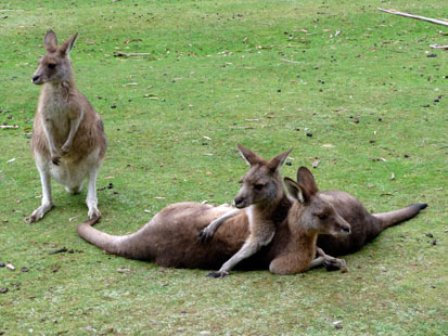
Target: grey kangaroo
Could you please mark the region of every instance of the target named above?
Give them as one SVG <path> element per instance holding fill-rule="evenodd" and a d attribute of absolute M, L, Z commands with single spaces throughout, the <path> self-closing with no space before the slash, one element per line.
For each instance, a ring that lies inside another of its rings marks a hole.
<path fill-rule="evenodd" d="M 51 177 L 65 186 L 68 192 L 75 194 L 81 191 L 83 181 L 88 178 L 88 188 L 86 201 L 88 208 L 88 215 L 90 219 L 99 218 L 101 214 L 98 208 L 98 202 L 96 192 L 96 180 L 98 171 L 104 157 L 106 149 L 106 140 L 101 119 L 88 101 L 77 89 L 75 85 L 69 54 L 77 38 L 77 34 L 73 35 L 61 45 L 57 45 L 56 34 L 51 30 L 46 33 L 44 40 L 44 45 L 47 52 L 41 59 L 38 67 L 32 78 L 33 83 L 42 87 L 34 123 L 31 145 L 37 168 L 39 172 L 42 188 L 42 197 L 41 204 L 26 220 L 31 223 L 39 220 L 54 207 L 51 192 Z"/>
<path fill-rule="evenodd" d="M 245 255 L 238 266 L 242 268 L 269 268 L 271 272 L 279 274 L 291 274 L 304 271 L 313 266 L 312 262 L 316 254 L 314 246 L 318 233 L 337 234 L 347 234 L 350 230 L 349 224 L 338 215 L 331 206 L 313 194 L 313 189 L 308 190 L 308 183 L 296 184 L 306 197 L 301 203 L 296 196 L 286 196 L 278 170 L 289 152 L 283 153 L 267 161 L 242 146 L 238 146 L 243 156 L 252 165 L 242 180 L 243 185 L 236 201 L 239 206 L 253 205 L 249 211 L 241 211 L 224 221 L 209 243 L 203 243 L 198 238 L 199 234 L 210 222 L 234 209 L 227 206 L 218 206 L 189 202 L 173 204 L 163 209 L 149 222 L 136 232 L 125 236 L 113 236 L 91 227 L 99 221 L 95 218 L 78 225 L 78 234 L 84 239 L 109 253 L 133 259 L 148 260 L 166 267 L 201 268 L 208 269 L 215 268 L 249 245 L 259 240 L 255 246 L 256 250 L 265 245 L 254 256 Z M 323 222 L 319 219 L 323 211 L 327 216 Z M 306 223 L 297 217 L 300 216 L 311 220 Z M 218 272 L 215 276 L 221 277 L 225 275 Z M 306 224 L 304 228 L 300 226 Z"/>
<path fill-rule="evenodd" d="M 330 257 L 333 256 L 340 256 L 355 252 L 371 241 L 387 228 L 412 218 L 428 206 L 426 203 L 416 203 L 401 209 L 383 213 L 370 214 L 360 202 L 354 196 L 342 191 L 331 191 L 319 192 L 317 186 L 311 173 L 306 167 L 300 167 L 297 172 L 297 183 L 301 184 L 305 183 L 309 184 L 308 190 L 313 189 L 313 194 L 318 195 L 320 199 L 324 200 L 351 225 L 351 234 L 347 235 L 336 235 L 323 234 L 319 235 L 317 242 L 318 249 L 317 250 L 319 257 L 313 263 L 313 267 L 323 264 L 328 270 L 337 269 L 346 270 L 346 267 L 342 264 L 343 260 Z M 216 219 L 204 230 L 207 234 L 208 238 L 213 235 L 223 221 L 236 214 L 235 210 L 230 210 L 221 217 Z"/>

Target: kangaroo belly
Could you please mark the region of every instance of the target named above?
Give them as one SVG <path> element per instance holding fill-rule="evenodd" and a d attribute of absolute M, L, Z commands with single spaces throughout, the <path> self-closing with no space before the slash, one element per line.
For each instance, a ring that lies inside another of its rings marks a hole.
<path fill-rule="evenodd" d="M 79 157 L 75 154 L 73 155 L 69 153 L 61 158 L 59 165 L 50 164 L 50 172 L 52 177 L 59 183 L 70 188 L 74 188 L 79 187 L 93 169 L 97 169 L 101 163 L 101 159 L 99 155 L 100 149 L 98 148 L 85 157 Z"/>
<path fill-rule="evenodd" d="M 248 226 L 247 219 L 237 216 L 226 221 L 218 230 L 212 240 L 206 243 L 202 243 L 199 238 L 199 232 L 212 221 L 228 211 L 226 207 L 215 207 L 207 204 L 193 203 L 187 202 L 174 204 L 162 210 L 148 223 L 124 242 L 120 249 L 125 256 L 131 256 L 136 259 L 151 260 L 162 266 L 168 267 L 212 269 L 218 267 L 238 250 L 244 242 L 248 234 Z"/>

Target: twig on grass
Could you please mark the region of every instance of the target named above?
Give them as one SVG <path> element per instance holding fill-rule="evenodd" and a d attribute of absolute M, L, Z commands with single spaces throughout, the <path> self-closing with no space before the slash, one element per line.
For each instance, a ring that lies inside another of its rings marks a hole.
<path fill-rule="evenodd" d="M 20 127 L 17 125 L 0 125 L 0 129 L 17 129 Z"/>
<path fill-rule="evenodd" d="M 429 46 L 434 49 L 444 50 L 448 50 L 448 45 L 441 45 L 437 44 L 433 44 Z"/>
<path fill-rule="evenodd" d="M 127 53 L 118 51 L 113 53 L 113 55 L 116 57 L 126 57 L 124 58 L 131 57 L 142 57 L 149 56 L 152 54 L 150 53 Z"/>
<path fill-rule="evenodd" d="M 427 17 L 418 15 L 415 15 L 407 13 L 394 10 L 390 10 L 386 9 L 378 8 L 378 10 L 387 13 L 397 15 L 414 19 L 429 22 L 435 24 L 446 26 L 448 26 L 448 21 L 437 19 Z"/>

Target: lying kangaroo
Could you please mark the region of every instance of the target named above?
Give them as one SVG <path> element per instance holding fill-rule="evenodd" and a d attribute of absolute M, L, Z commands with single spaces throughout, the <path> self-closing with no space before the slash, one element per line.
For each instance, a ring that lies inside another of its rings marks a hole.
<path fill-rule="evenodd" d="M 336 210 L 351 226 L 351 234 L 343 237 L 336 237 L 328 235 L 320 235 L 316 244 L 327 253 L 333 256 L 340 256 L 355 252 L 371 241 L 376 237 L 384 230 L 389 227 L 410 219 L 414 217 L 422 210 L 429 206 L 425 203 L 416 203 L 401 209 L 382 213 L 370 214 L 360 202 L 353 196 L 345 192 L 339 191 L 327 191 L 323 192 L 317 192 L 319 196 L 331 204 Z M 301 167 L 297 174 L 298 183 L 301 179 Z"/>
<path fill-rule="evenodd" d="M 42 197 L 41 206 L 35 210 L 26 220 L 31 223 L 40 220 L 53 206 L 50 178 L 54 179 L 65 186 L 68 192 L 75 194 L 81 191 L 83 180 L 89 178 L 87 197 L 88 215 L 90 219 L 97 218 L 101 216 L 97 206 L 96 183 L 97 174 L 106 150 L 106 141 L 102 121 L 88 101 L 77 89 L 75 85 L 69 55 L 77 37 L 77 33 L 58 47 L 56 34 L 51 30 L 45 35 L 44 42 L 47 53 L 40 61 L 37 69 L 32 78 L 33 84 L 42 85 L 37 111 L 35 118 L 31 145 L 37 168 L 39 172 L 42 186 Z"/>
<path fill-rule="evenodd" d="M 405 208 L 384 213 L 370 214 L 358 200 L 350 194 L 340 191 L 335 191 L 319 192 L 313 176 L 307 168 L 301 166 L 297 173 L 297 184 L 303 186 L 297 190 L 307 190 L 311 194 L 325 202 L 350 224 L 351 228 L 351 235 L 320 234 L 316 243 L 318 247 L 317 252 L 318 258 L 312 262 L 311 267 L 323 265 L 330 270 L 334 269 L 347 270 L 345 263 L 342 259 L 337 259 L 330 256 L 339 256 L 355 252 L 379 235 L 384 229 L 414 217 L 423 209 L 428 205 L 424 203 L 416 203 Z M 209 240 L 222 223 L 235 215 L 237 210 L 233 209 L 216 219 L 208 227 L 203 230 L 202 235 L 206 235 Z M 291 180 L 286 179 L 287 185 L 291 190 L 293 189 Z M 298 194 L 297 198 L 302 201 L 303 195 Z M 326 220 L 325 216 L 320 220 Z M 303 218 L 305 222 L 308 220 Z"/>
<path fill-rule="evenodd" d="M 312 264 L 316 250 L 308 246 L 314 246 L 318 233 L 348 233 L 349 226 L 326 202 L 316 197 L 306 183 L 298 184 L 306 197 L 306 202 L 293 201 L 285 193 L 277 170 L 289 152 L 282 153 L 268 162 L 239 145 L 244 157 L 252 163 L 248 172 L 243 178 L 243 186 L 236 203 L 242 206 L 254 203 L 249 211 L 241 211 L 226 220 L 214 235 L 212 241 L 208 244 L 201 243 L 197 236 L 211 221 L 235 209 L 227 206 L 216 206 L 190 202 L 173 204 L 163 209 L 149 222 L 136 232 L 125 236 L 113 236 L 91 227 L 99 221 L 95 218 L 78 225 L 78 233 L 85 240 L 101 248 L 109 253 L 133 259 L 148 260 L 166 267 L 199 268 L 210 269 L 220 265 L 238 252 L 250 237 L 261 237 L 271 241 L 256 254 L 242 261 L 239 266 L 243 268 L 268 268 L 275 274 L 291 274 L 307 270 Z M 261 220 L 275 233 L 250 232 L 251 224 Z M 305 228 L 299 227 L 303 221 L 294 216 L 301 216 L 310 220 Z M 319 226 L 321 213 L 327 214 L 323 225 Z M 260 201 L 267 198 L 272 203 Z"/>

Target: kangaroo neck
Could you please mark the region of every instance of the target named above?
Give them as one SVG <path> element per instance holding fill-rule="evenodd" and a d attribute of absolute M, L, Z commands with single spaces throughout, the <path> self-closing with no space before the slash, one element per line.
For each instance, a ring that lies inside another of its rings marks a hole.
<path fill-rule="evenodd" d="M 291 206 L 291 201 L 286 197 L 287 196 L 283 194 L 274 201 L 268 203 L 264 203 L 256 204 L 251 206 L 253 212 L 258 218 L 271 221 L 275 223 L 279 223 L 284 221 L 288 217 L 288 212 Z"/>
<path fill-rule="evenodd" d="M 57 95 L 62 97 L 64 100 L 68 100 L 76 91 L 76 87 L 73 79 L 69 79 L 59 82 L 49 82 L 44 84 L 44 86 L 43 90 L 53 95 Z"/>

